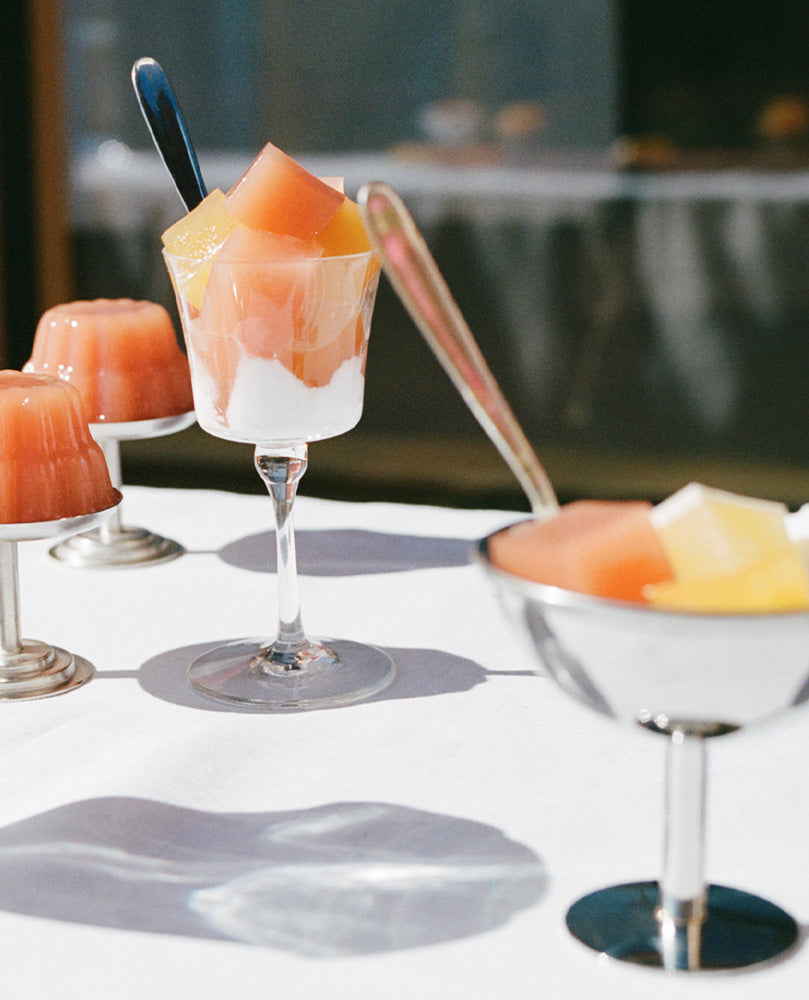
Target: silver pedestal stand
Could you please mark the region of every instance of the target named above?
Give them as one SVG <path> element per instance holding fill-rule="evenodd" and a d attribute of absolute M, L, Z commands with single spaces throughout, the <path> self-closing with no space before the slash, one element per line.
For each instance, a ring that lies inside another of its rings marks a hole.
<path fill-rule="evenodd" d="M 63 693 L 87 682 L 93 675 L 93 667 L 88 661 L 65 650 L 39 641 L 20 638 L 19 622 L 19 581 L 17 547 L 19 541 L 45 539 L 97 527 L 115 513 L 121 501 L 120 496 L 114 507 L 84 515 L 45 522 L 10 524 L 0 524 L 0 700 L 16 700 L 41 698 Z"/>
<path fill-rule="evenodd" d="M 97 528 L 74 535 L 55 546 L 49 553 L 55 558 L 77 568 L 103 567 L 107 568 L 148 565 L 173 559 L 184 553 L 183 547 L 177 542 L 154 533 L 144 528 L 123 526 L 119 508 L 111 517 Z M 91 433 L 103 450 L 113 486 L 121 490 L 122 483 L 119 442 L 126 440 L 136 440 L 167 435 L 185 429 L 194 422 L 196 414 L 192 411 L 178 415 L 147 420 L 113 423 L 90 423 Z"/>

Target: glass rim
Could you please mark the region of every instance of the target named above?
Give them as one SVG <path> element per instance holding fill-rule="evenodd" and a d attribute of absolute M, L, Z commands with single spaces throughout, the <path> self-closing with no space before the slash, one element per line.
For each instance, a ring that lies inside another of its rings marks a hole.
<path fill-rule="evenodd" d="M 292 263 L 304 263 L 315 264 L 330 261 L 344 261 L 370 259 L 377 259 L 381 267 L 381 261 L 376 250 L 372 248 L 368 250 L 350 254 L 334 254 L 318 256 L 311 256 L 291 257 L 287 256 L 253 257 L 227 257 L 227 264 L 236 265 L 248 264 L 252 266 L 281 264 L 288 265 Z M 207 258 L 202 258 L 184 254 L 173 253 L 163 246 L 161 252 L 164 259 L 190 264 L 196 267 L 206 264 L 212 264 L 217 258 L 217 253 Z"/>
<path fill-rule="evenodd" d="M 688 623 L 689 635 L 700 630 L 707 631 L 732 626 L 736 628 L 760 628 L 766 625 L 784 628 L 790 622 L 804 630 L 809 622 L 809 610 L 804 608 L 761 611 L 726 611 L 722 612 L 691 610 L 661 607 L 620 599 L 603 597 L 534 581 L 498 566 L 491 557 L 490 542 L 497 535 L 506 533 L 513 524 L 495 530 L 478 541 L 473 548 L 473 557 L 492 581 L 508 588 L 535 605 L 559 609 L 566 612 L 602 616 L 607 615 L 617 623 L 638 617 L 648 627 L 660 626 L 665 622 Z"/>

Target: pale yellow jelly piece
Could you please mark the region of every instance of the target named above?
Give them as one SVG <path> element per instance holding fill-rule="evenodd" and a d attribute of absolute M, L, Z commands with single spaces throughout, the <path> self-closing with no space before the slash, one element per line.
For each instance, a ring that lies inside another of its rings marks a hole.
<path fill-rule="evenodd" d="M 742 568 L 769 558 L 791 546 L 786 526 L 787 507 L 779 502 L 750 498 L 692 482 L 655 507 L 650 515 L 674 572 L 675 579 L 682 580 L 735 572 Z"/>
<path fill-rule="evenodd" d="M 715 575 L 687 580 L 675 580 L 649 585 L 644 588 L 643 595 L 653 607 L 671 610 L 713 613 L 758 613 L 809 610 L 809 576 L 805 559 L 797 547 L 790 547 L 774 556 L 727 575 Z"/>
<path fill-rule="evenodd" d="M 225 194 L 219 189 L 214 189 L 189 213 L 176 222 L 163 233 L 162 241 L 169 254 L 189 260 L 181 279 L 185 297 L 191 307 L 199 312 L 201 303 L 214 257 L 227 238 L 240 223 L 225 210 Z"/>

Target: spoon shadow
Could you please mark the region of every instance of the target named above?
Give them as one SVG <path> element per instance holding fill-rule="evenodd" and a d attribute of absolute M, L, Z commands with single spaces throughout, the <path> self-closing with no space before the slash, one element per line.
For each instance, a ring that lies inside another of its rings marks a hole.
<path fill-rule="evenodd" d="M 0 910 L 75 924 L 239 942 L 320 958 L 388 952 L 465 938 L 502 926 L 517 913 L 538 903 L 549 883 L 544 863 L 529 848 L 507 838 L 498 828 L 464 819 L 380 802 L 335 803 L 285 812 L 239 813 L 204 812 L 139 798 L 107 797 L 74 802 L 0 828 Z"/>
<path fill-rule="evenodd" d="M 439 538 L 392 534 L 354 529 L 296 530 L 297 567 L 300 574 L 327 577 L 411 571 L 420 569 L 464 566 L 469 563 L 472 540 Z M 272 573 L 276 571 L 275 535 L 269 531 L 246 536 L 224 546 L 216 553 L 222 561 L 235 567 L 255 572 Z"/>
<path fill-rule="evenodd" d="M 503 676 L 505 671 L 490 672 L 469 659 L 435 649 L 390 648 L 386 650 L 396 662 L 396 673 L 393 682 L 382 691 L 359 704 L 365 704 L 386 700 L 430 697 L 467 691 L 484 682 L 491 676 Z M 143 690 L 158 699 L 186 707 L 211 711 L 255 714 L 255 709 L 225 704 L 204 697 L 191 687 L 186 677 L 186 668 L 197 657 L 219 643 L 210 642 L 175 648 L 161 653 L 144 662 L 137 671 L 120 673 L 99 671 L 95 674 L 97 680 L 134 676 Z M 535 672 L 528 670 L 506 672 L 510 675 L 535 677 Z"/>

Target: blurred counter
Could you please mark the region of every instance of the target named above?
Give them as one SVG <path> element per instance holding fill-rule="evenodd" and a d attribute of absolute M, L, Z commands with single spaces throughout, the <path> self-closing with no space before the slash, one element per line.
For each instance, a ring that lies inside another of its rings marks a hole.
<path fill-rule="evenodd" d="M 661 172 L 614 169 L 601 158 L 514 160 L 425 156 L 413 152 L 300 157 L 316 174 L 345 176 L 348 194 L 370 179 L 388 181 L 409 205 L 484 352 L 532 440 L 539 446 L 568 444 L 648 455 L 658 463 L 670 455 L 696 454 L 802 465 L 809 454 L 809 435 L 803 402 L 809 375 L 809 171 L 721 167 Z M 71 214 L 82 296 L 130 294 L 170 302 L 171 293 L 159 254 L 159 233 L 184 210 L 158 155 L 133 152 L 114 142 L 75 162 L 71 182 Z M 403 435 L 442 430 L 463 435 L 480 433 L 388 288 L 383 285 L 377 305 L 363 429 Z M 209 188 L 232 186 L 252 157 L 245 154 L 202 154 L 202 169 Z"/>

